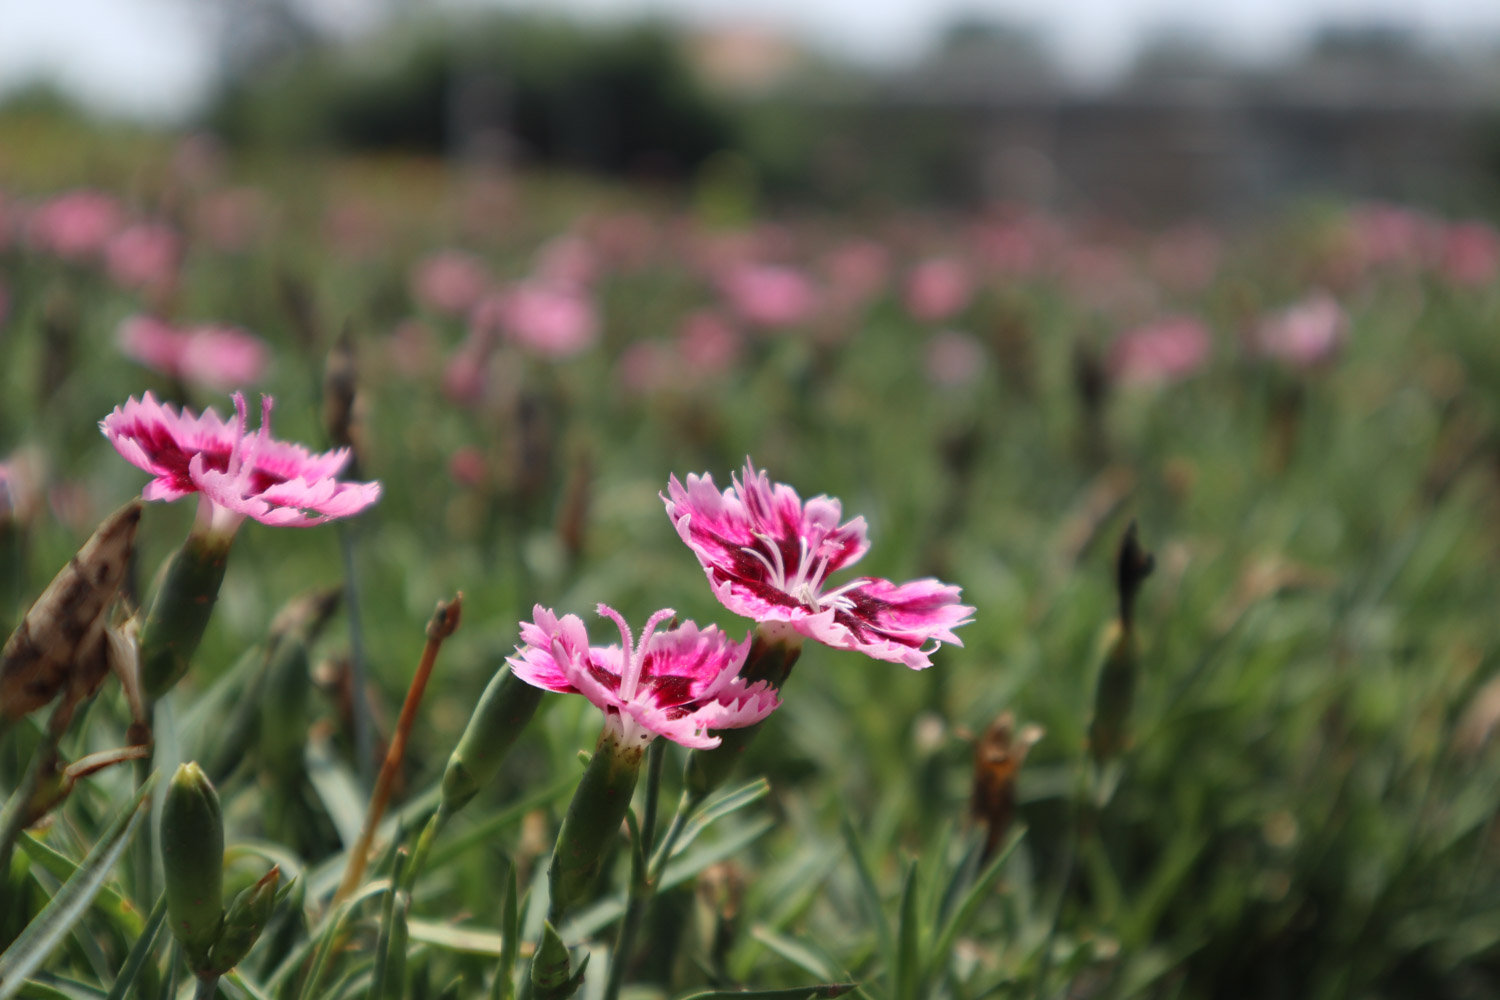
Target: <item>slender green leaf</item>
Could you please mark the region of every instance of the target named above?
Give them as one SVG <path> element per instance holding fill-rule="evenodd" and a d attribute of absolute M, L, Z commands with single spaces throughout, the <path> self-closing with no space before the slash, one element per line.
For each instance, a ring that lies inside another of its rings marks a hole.
<path fill-rule="evenodd" d="M 109 917 L 127 940 L 132 940 L 141 934 L 144 923 L 139 910 L 108 884 L 100 886 L 97 897 L 97 907 Z M 31 860 L 58 880 L 64 882 L 73 876 L 78 868 L 77 864 L 47 844 L 23 832 L 18 840 L 18 844 Z"/>
<path fill-rule="evenodd" d="M 539 808 L 566 797 L 577 787 L 576 779 L 569 778 L 520 800 L 476 822 L 473 826 L 454 836 L 441 846 L 433 848 L 428 862 L 429 868 L 436 869 L 480 843 L 491 841 L 496 833 L 518 822 L 528 814 Z"/>
<path fill-rule="evenodd" d="M 490 994 L 490 1000 L 514 1000 L 514 974 L 519 942 L 518 885 L 515 865 L 510 865 L 506 884 L 506 891 L 502 907 L 502 948 Z"/>
<path fill-rule="evenodd" d="M 682 995 L 676 1000 L 804 1000 L 830 1000 L 856 989 L 858 984 L 851 982 L 834 982 L 801 987 L 759 990 L 707 990 Z"/>
<path fill-rule="evenodd" d="M 890 986 L 892 994 L 897 1000 L 915 1000 L 919 974 L 920 920 L 918 914 L 918 865 L 914 859 L 908 866 L 904 882 L 897 929 L 898 948 L 895 953 Z"/>
<path fill-rule="evenodd" d="M 78 868 L 0 957 L 0 1000 L 14 996 L 26 978 L 40 966 L 85 913 L 127 846 L 142 811 L 142 806 L 155 783 L 153 775 L 136 794 L 132 801 L 111 824 Z"/>
<path fill-rule="evenodd" d="M 826 980 L 835 980 L 838 975 L 838 968 L 829 958 L 813 948 L 762 926 L 758 925 L 751 929 L 751 936 L 783 959 L 810 974 Z"/>
<path fill-rule="evenodd" d="M 145 928 L 133 944 L 124 964 L 114 981 L 108 994 L 108 1000 L 123 1000 L 134 985 L 145 965 L 164 920 L 166 912 L 166 899 L 164 893 L 154 906 L 146 922 Z"/>
<path fill-rule="evenodd" d="M 846 815 L 841 825 L 842 832 L 854 865 L 869 921 L 875 926 L 882 955 L 889 956 L 895 954 L 895 944 L 893 932 L 885 913 L 879 891 L 866 864 L 856 831 Z"/>
<path fill-rule="evenodd" d="M 770 783 L 763 776 L 711 798 L 696 815 L 687 821 L 677 839 L 673 852 L 674 857 L 681 854 L 714 822 L 755 803 L 770 793 Z M 652 859 L 653 867 L 660 867 L 664 860 L 658 857 Z"/>
<path fill-rule="evenodd" d="M 1005 846 L 986 866 L 942 928 L 929 952 L 926 967 L 923 972 L 922 983 L 926 984 L 947 961 L 960 934 L 965 931 L 983 901 L 999 878 L 1006 863 L 1026 832 L 1022 827 L 1012 833 Z"/>

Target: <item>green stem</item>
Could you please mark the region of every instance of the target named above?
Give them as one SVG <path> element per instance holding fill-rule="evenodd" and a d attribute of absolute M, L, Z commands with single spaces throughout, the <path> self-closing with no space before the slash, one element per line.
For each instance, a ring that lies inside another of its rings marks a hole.
<path fill-rule="evenodd" d="M 55 731 L 56 727 L 48 726 L 43 732 L 42 741 L 34 752 L 27 770 L 21 782 L 6 801 L 0 813 L 0 874 L 8 873 L 15 844 L 24 827 L 30 802 L 40 784 L 43 774 L 50 762 L 54 760 L 61 734 Z"/>
<path fill-rule="evenodd" d="M 661 773 L 664 757 L 665 742 L 657 739 L 649 749 L 647 781 L 643 823 L 636 829 L 633 814 L 626 813 L 633 835 L 632 865 L 626 910 L 618 928 L 603 1000 L 617 1000 L 625 978 L 630 956 L 634 949 L 636 934 L 653 893 L 654 882 L 648 878 L 647 860 L 650 856 L 657 816 Z"/>
<path fill-rule="evenodd" d="M 217 985 L 220 977 L 216 974 L 206 976 L 202 976 L 197 979 L 194 995 L 194 1000 L 213 1000 L 217 993 Z"/>
<path fill-rule="evenodd" d="M 443 829 L 452 813 L 445 804 L 440 806 L 429 819 L 416 843 L 410 859 L 405 868 L 404 875 L 396 880 L 396 887 L 410 891 L 426 862 L 436 836 Z"/>

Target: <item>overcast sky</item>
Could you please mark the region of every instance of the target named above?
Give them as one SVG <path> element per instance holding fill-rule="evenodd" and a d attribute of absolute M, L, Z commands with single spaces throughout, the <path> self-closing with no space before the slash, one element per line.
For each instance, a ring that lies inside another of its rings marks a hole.
<path fill-rule="evenodd" d="M 1199 0 L 758 0 L 752 4 L 737 0 L 446 0 L 446 6 L 490 6 L 571 11 L 588 18 L 620 19 L 644 13 L 666 14 L 697 24 L 745 23 L 787 29 L 833 51 L 869 61 L 897 61 L 917 56 L 944 25 L 960 15 L 986 16 L 1036 29 L 1072 73 L 1084 79 L 1103 79 L 1124 67 L 1141 39 L 1164 29 L 1192 32 L 1234 57 L 1268 60 L 1296 46 L 1311 28 L 1325 22 L 1398 25 L 1437 43 L 1466 44 L 1500 38 L 1500 0 L 1220 0 L 1208 6 Z M 210 25 L 202 12 L 208 0 L 0 0 L 0 91 L 40 78 L 50 79 L 102 109 L 157 118 L 186 113 L 202 95 L 214 72 Z M 377 12 L 402 0 L 303 0 L 324 22 L 351 33 L 369 28 Z"/>

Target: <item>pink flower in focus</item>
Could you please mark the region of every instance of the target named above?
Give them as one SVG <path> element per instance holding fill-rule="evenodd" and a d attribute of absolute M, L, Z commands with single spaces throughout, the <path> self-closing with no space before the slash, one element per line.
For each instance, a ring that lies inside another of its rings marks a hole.
<path fill-rule="evenodd" d="M 1443 273 L 1452 283 L 1467 287 L 1476 287 L 1492 283 L 1500 271 L 1500 237 L 1493 228 L 1477 221 L 1450 225 L 1444 233 L 1442 255 Z"/>
<path fill-rule="evenodd" d="M 111 279 L 122 288 L 151 291 L 169 288 L 176 277 L 181 255 L 181 242 L 176 232 L 167 226 L 153 223 L 131 225 L 110 239 L 106 251 L 106 266 Z"/>
<path fill-rule="evenodd" d="M 791 486 L 773 483 L 747 460 L 741 479 L 720 494 L 709 475 L 688 475 L 686 487 L 673 475 L 664 500 L 668 514 L 683 541 L 692 549 L 705 571 L 715 596 L 731 611 L 760 622 L 783 622 L 796 632 L 830 646 L 921 669 L 931 666 L 930 655 L 944 642 L 962 645 L 952 630 L 971 621 L 974 608 L 959 604 L 960 588 L 927 578 L 898 585 L 882 578 L 861 577 L 827 590 L 826 576 L 855 563 L 869 548 L 862 516 L 840 525 L 841 503 L 823 495 L 803 503 Z"/>
<path fill-rule="evenodd" d="M 941 388 L 954 388 L 973 383 L 983 369 L 985 358 L 984 346 L 972 335 L 961 331 L 947 330 L 934 335 L 927 344 L 926 368 L 929 381 Z"/>
<path fill-rule="evenodd" d="M 1326 293 L 1320 292 L 1265 320 L 1255 332 L 1254 345 L 1261 354 L 1304 368 L 1314 367 L 1332 359 L 1344 342 L 1347 330 L 1347 316 L 1338 301 Z"/>
<path fill-rule="evenodd" d="M 231 535 L 246 516 L 268 525 L 302 527 L 354 515 L 377 501 L 381 491 L 380 483 L 337 482 L 334 478 L 351 457 L 347 448 L 315 455 L 299 445 L 275 441 L 270 435 L 271 398 L 263 395 L 261 424 L 257 432 L 248 433 L 244 395 L 235 392 L 236 419 L 225 423 L 212 408 L 195 417 L 186 407 L 179 413 L 147 392 L 139 402 L 133 396 L 99 423 L 101 431 L 126 460 L 155 476 L 143 491 L 143 499 L 171 501 L 195 493 L 199 494 L 198 529 Z"/>
<path fill-rule="evenodd" d="M 150 316 L 132 316 L 123 321 L 117 331 L 118 343 L 126 355 L 169 377 L 221 390 L 252 384 L 262 379 L 269 360 L 269 352 L 263 341 L 248 332 L 232 328 L 209 325 L 179 329 Z"/>
<path fill-rule="evenodd" d="M 735 311 L 747 322 L 765 328 L 782 328 L 797 325 L 809 319 L 816 306 L 816 294 L 811 283 L 803 273 L 789 267 L 747 263 L 734 266 L 727 270 L 720 282 L 721 290 Z"/>
<path fill-rule="evenodd" d="M 659 735 L 690 748 L 709 749 L 722 742 L 710 730 L 747 727 L 763 720 L 779 705 L 778 693 L 764 681 L 751 685 L 739 676 L 750 647 L 749 639 L 735 643 L 713 626 L 701 629 L 690 621 L 668 631 L 656 632 L 656 627 L 675 613 L 667 608 L 650 617 L 637 644 L 622 616 L 600 603 L 597 613 L 612 619 L 619 629 L 622 645 L 590 646 L 585 626 L 575 614 L 558 618 L 552 610 L 535 605 L 532 622 L 521 622 L 521 644 L 507 661 L 518 679 L 553 693 L 580 693 L 605 713 L 607 725 L 623 747 L 643 746 Z"/>
<path fill-rule="evenodd" d="M 905 292 L 906 307 L 913 317 L 923 322 L 940 322 L 954 316 L 968 305 L 973 293 L 973 279 L 967 267 L 961 262 L 952 258 L 933 258 L 918 264 L 908 276 Z"/>
<path fill-rule="evenodd" d="M 96 256 L 102 252 L 107 241 L 117 230 L 123 221 L 120 207 L 114 198 L 101 192 L 82 190 L 59 195 L 35 209 L 29 218 L 29 238 L 33 248 L 67 260 L 77 261 Z"/>
<path fill-rule="evenodd" d="M 592 302 L 584 295 L 574 290 L 533 280 L 517 286 L 504 296 L 502 311 L 504 328 L 512 340 L 544 356 L 554 359 L 563 359 L 579 354 L 595 342 L 599 332 L 598 318 Z"/>
<path fill-rule="evenodd" d="M 1201 369 L 1208 360 L 1211 345 L 1208 331 L 1199 320 L 1189 317 L 1172 317 L 1122 334 L 1112 344 L 1109 356 L 1109 368 L 1116 379 L 1123 383 L 1169 383 L 1183 379 Z"/>
<path fill-rule="evenodd" d="M 488 278 L 482 262 L 473 255 L 458 250 L 446 250 L 428 256 L 413 268 L 411 279 L 412 292 L 417 301 L 424 306 L 440 313 L 458 315 L 468 312 L 484 293 L 488 285 Z"/>
<path fill-rule="evenodd" d="M 716 312 L 706 310 L 692 314 L 684 321 L 678 336 L 678 351 L 689 371 L 699 375 L 717 375 L 728 371 L 739 358 L 741 350 L 740 337 L 724 318 Z"/>

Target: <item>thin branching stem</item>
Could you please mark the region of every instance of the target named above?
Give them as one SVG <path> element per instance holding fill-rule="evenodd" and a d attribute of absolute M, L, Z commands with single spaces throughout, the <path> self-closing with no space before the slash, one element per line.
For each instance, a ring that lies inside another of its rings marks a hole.
<path fill-rule="evenodd" d="M 331 905 L 336 907 L 357 888 L 364 875 L 374 835 L 387 807 L 392 787 L 404 755 L 404 751 L 427 685 L 443 642 L 458 627 L 463 596 L 460 592 L 451 602 L 440 602 L 427 628 L 427 638 L 421 658 L 410 686 L 386 755 L 374 787 L 363 826 L 352 850 L 342 879 Z"/>

